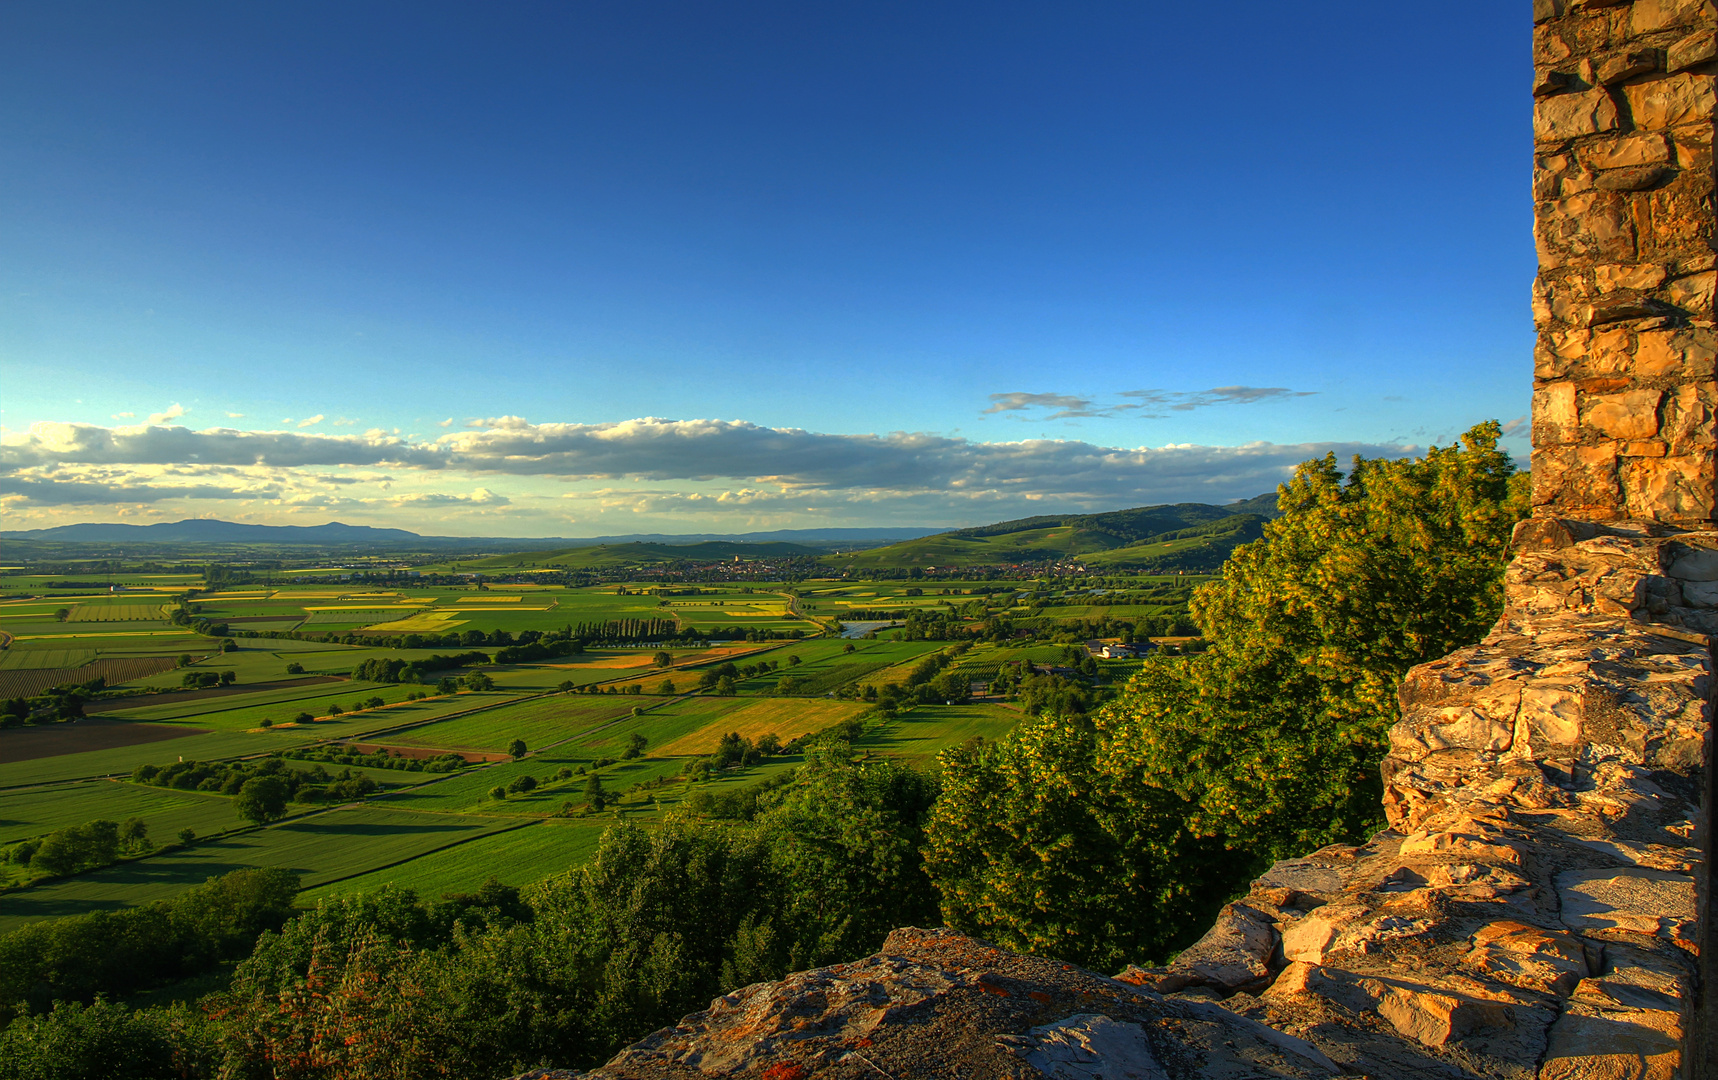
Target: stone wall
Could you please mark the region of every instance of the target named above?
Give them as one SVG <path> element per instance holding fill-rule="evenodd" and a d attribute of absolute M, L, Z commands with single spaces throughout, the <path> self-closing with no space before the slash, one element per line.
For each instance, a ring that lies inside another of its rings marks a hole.
<path fill-rule="evenodd" d="M 592 1076 L 610 1078 L 1138 1077 L 1153 1080 L 1242 1077 L 1563 1080 L 1718 1080 L 1709 1031 L 1718 995 L 1700 991 L 1713 975 L 1710 865 L 1703 855 L 1713 801 L 1710 756 L 1718 576 L 1712 140 L 1717 17 L 1712 0 L 1534 0 L 1534 192 L 1540 271 L 1535 288 L 1533 517 L 1517 529 L 1502 618 L 1484 641 L 1408 674 L 1384 769 L 1387 828 L 1361 847 L 1333 846 L 1272 867 L 1169 967 L 1104 976 L 941 931 L 898 930 L 874 957 L 744 988 L 625 1050 Z"/>
<path fill-rule="evenodd" d="M 1671 522 L 1707 522 L 1718 516 L 1718 474 L 1714 454 L 1714 288 L 1712 147 L 1716 18 L 1710 0 L 1535 0 L 1533 194 L 1540 268 L 1535 288 L 1534 503 L 1544 513 L 1590 519 L 1632 518 Z"/>

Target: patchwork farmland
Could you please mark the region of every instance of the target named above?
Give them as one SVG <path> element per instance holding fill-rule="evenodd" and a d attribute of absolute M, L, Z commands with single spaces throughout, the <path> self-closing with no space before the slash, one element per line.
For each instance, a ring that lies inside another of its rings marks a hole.
<path fill-rule="evenodd" d="M 245 866 L 288 867 L 303 876 L 306 900 L 394 883 L 432 894 L 473 889 L 491 876 L 521 884 L 584 861 L 605 829 L 622 820 L 648 826 L 789 773 L 816 740 L 847 739 L 855 752 L 936 769 L 938 752 L 972 739 L 1004 736 L 1023 714 L 1013 705 L 894 703 L 949 646 L 888 629 L 912 612 L 979 623 L 997 616 L 1054 628 L 1058 618 L 1153 614 L 1186 584 L 1148 581 L 1109 594 L 952 582 L 931 589 L 893 582 L 809 582 L 792 590 L 731 583 L 669 589 L 631 583 L 581 587 L 495 584 L 343 588 L 326 584 L 208 589 L 181 577 L 150 589 L 0 599 L 0 696 L 43 703 L 78 683 L 84 717 L 0 729 L 0 933 L 37 918 L 122 907 L 172 895 L 210 875 Z M 50 876 L 13 857 L 50 834 L 90 822 L 138 820 L 149 842 L 113 863 Z M 240 817 L 229 778 L 265 767 L 342 791 L 337 804 L 292 802 L 281 819 L 257 824 Z M 1057 662 L 1069 646 L 1005 641 L 967 645 L 935 663 L 984 683 L 1006 664 Z M 589 642 L 581 652 L 514 655 L 507 644 L 572 633 L 595 635 L 665 627 L 665 641 Z M 188 780 L 164 787 L 132 780 L 169 767 Z M 879 616 L 879 631 L 841 636 L 843 622 Z M 743 760 L 717 759 L 724 745 L 754 747 Z"/>

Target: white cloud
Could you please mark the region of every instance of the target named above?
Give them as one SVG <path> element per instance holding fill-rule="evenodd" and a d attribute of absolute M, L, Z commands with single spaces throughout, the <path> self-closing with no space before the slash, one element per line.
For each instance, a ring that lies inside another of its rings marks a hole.
<path fill-rule="evenodd" d="M 130 419 L 136 416 L 135 412 L 127 411 L 128 412 L 123 412 L 112 414 L 112 418 L 117 419 Z"/>
<path fill-rule="evenodd" d="M 451 416 L 446 419 L 437 423 L 437 426 L 444 428 L 448 428 L 452 426 L 454 422 L 454 420 Z"/>
<path fill-rule="evenodd" d="M 467 495 L 443 493 L 422 493 L 404 496 L 392 500 L 393 505 L 404 507 L 418 507 L 431 508 L 473 506 L 496 507 L 510 504 L 510 499 L 480 486 Z"/>
<path fill-rule="evenodd" d="M 323 421 L 325 417 L 323 414 L 317 414 L 298 422 L 297 427 L 301 429 L 313 426 Z"/>
<path fill-rule="evenodd" d="M 225 415 L 231 419 L 236 419 L 243 418 L 246 414 L 238 412 L 229 412 Z"/>
<path fill-rule="evenodd" d="M 566 487 L 610 482 L 597 493 L 570 492 L 601 507 L 671 515 L 710 512 L 832 516 L 847 519 L 977 521 L 1050 510 L 1080 511 L 1185 501 L 1222 503 L 1271 491 L 1302 461 L 1326 454 L 1396 457 L 1415 449 L 1395 444 L 1254 442 L 1230 447 L 1183 445 L 1126 448 L 1055 439 L 985 442 L 926 433 L 832 434 L 728 420 L 639 419 L 607 424 L 534 424 L 517 417 L 502 417 L 422 443 L 372 430 L 361 435 L 44 422 L 0 437 L 0 491 L 44 504 L 73 496 L 99 502 L 96 487 L 66 488 L 72 495 L 54 496 L 54 484 L 109 484 L 116 500 L 141 501 L 151 491 L 178 491 L 160 498 L 276 498 L 286 503 L 329 498 L 329 484 L 345 485 L 345 497 L 381 509 L 513 508 L 562 495 Z M 485 478 L 483 487 L 459 492 L 451 477 Z M 435 532 L 433 514 L 410 525 Z M 394 472 L 357 474 L 375 467 Z"/>
<path fill-rule="evenodd" d="M 140 426 L 111 427 L 77 423 L 39 422 L 22 432 L 8 433 L 0 440 L 0 470 L 60 463 L 99 464 L 163 464 L 184 463 L 292 467 L 312 465 L 411 465 L 423 468 L 441 468 L 446 462 L 445 454 L 391 437 L 312 435 L 217 428 L 194 431 L 184 427 Z"/>
<path fill-rule="evenodd" d="M 160 425 L 184 415 L 186 411 L 180 404 L 176 403 L 163 412 L 150 415 L 146 422 L 151 425 Z"/>

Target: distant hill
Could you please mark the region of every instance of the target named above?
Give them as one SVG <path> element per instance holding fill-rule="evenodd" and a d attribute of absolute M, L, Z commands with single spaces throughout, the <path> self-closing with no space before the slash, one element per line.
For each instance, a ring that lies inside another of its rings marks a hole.
<path fill-rule="evenodd" d="M 778 542 L 750 543 L 746 542 L 710 541 L 692 544 L 628 543 L 573 547 L 555 551 L 524 552 L 459 563 L 461 571 L 536 569 L 607 569 L 640 565 L 656 565 L 686 561 L 699 562 L 742 560 L 772 560 L 825 554 L 829 549 Z"/>
<path fill-rule="evenodd" d="M 587 538 L 428 537 L 407 530 L 348 525 L 336 522 L 315 526 L 271 526 L 235 523 L 209 519 L 189 519 L 178 522 L 138 525 L 119 523 L 85 523 L 41 529 L 0 531 L 0 539 L 51 544 L 198 545 L 284 545 L 329 548 L 377 548 L 413 551 L 557 551 L 569 548 L 637 542 L 676 545 L 713 541 L 750 542 L 787 542 L 817 545 L 824 550 L 863 547 L 934 534 L 942 529 L 912 526 L 783 530 L 735 534 L 635 534 Z"/>
<path fill-rule="evenodd" d="M 1075 558 L 1091 566 L 1115 569 L 1209 571 L 1221 565 L 1235 547 L 1261 537 L 1263 522 L 1277 515 L 1275 494 L 1225 506 L 1191 503 L 1150 506 L 1098 514 L 1038 516 L 953 531 L 825 560 L 837 566 L 888 568 L 1029 564 Z"/>
<path fill-rule="evenodd" d="M 209 519 L 189 519 L 178 522 L 137 525 L 114 523 L 85 523 L 41 529 L 0 532 L 2 538 L 65 542 L 125 543 L 130 542 L 156 544 L 183 543 L 331 545 L 393 545 L 422 541 L 422 537 L 407 530 L 349 525 L 333 522 L 317 526 L 271 526 L 235 523 Z"/>

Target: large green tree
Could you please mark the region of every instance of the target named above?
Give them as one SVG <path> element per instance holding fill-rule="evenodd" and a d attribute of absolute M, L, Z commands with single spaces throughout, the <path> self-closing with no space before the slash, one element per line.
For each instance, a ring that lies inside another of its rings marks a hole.
<path fill-rule="evenodd" d="M 1487 422 L 1467 432 L 1460 447 L 1432 448 L 1422 459 L 1356 460 L 1345 477 L 1332 455 L 1304 463 L 1278 493 L 1282 516 L 1227 560 L 1220 579 L 1195 591 L 1191 612 L 1210 648 L 1200 656 L 1149 661 L 1121 696 L 1084 724 L 1076 719 L 1023 725 L 1000 744 L 945 756 L 945 793 L 930 823 L 928 863 L 951 924 L 1037 951 L 1093 963 L 1159 959 L 1197 934 L 1212 908 L 1267 862 L 1331 842 L 1359 840 L 1380 823 L 1377 767 L 1397 712 L 1395 690 L 1407 669 L 1481 638 L 1501 610 L 1501 579 L 1511 527 L 1526 511 L 1526 485 L 1497 445 L 1499 425 Z"/>

